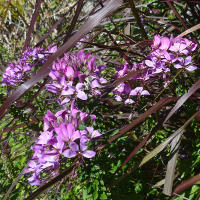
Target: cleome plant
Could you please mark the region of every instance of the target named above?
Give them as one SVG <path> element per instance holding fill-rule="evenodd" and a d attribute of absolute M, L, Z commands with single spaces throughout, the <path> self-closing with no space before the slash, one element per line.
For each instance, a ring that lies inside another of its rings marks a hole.
<path fill-rule="evenodd" d="M 82 0 L 64 2 L 60 1 L 39 0 L 35 1 L 21 1 L 17 4 L 9 0 L 7 6 L 2 7 L 0 30 L 2 34 L 0 41 L 1 64 L 0 113 L 1 122 L 0 127 L 1 149 L 0 174 L 1 182 L 0 196 L 3 200 L 10 199 L 81 199 L 85 200 L 106 199 L 135 199 L 139 200 L 164 199 L 199 199 L 200 195 L 199 184 L 199 148 L 200 144 L 199 129 L 199 95 L 198 90 L 200 86 L 199 75 L 199 12 L 200 8 L 199 3 L 180 1 L 154 1 L 146 0 L 140 1 L 126 0 L 91 1 L 86 2 Z M 10 42 L 9 30 L 13 31 L 20 37 L 20 41 L 14 40 Z"/>

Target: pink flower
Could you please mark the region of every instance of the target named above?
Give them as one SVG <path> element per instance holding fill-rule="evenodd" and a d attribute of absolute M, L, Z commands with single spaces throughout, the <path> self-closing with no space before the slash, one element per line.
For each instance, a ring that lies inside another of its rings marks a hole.
<path fill-rule="evenodd" d="M 89 72 L 94 72 L 96 68 L 96 59 L 97 58 L 93 57 L 88 61 L 88 69 L 91 71 Z"/>
<path fill-rule="evenodd" d="M 100 137 L 101 135 L 101 134 L 98 130 L 94 130 L 94 128 L 92 127 L 86 127 L 87 132 L 88 130 L 89 135 L 91 138 Z"/>
<path fill-rule="evenodd" d="M 95 156 L 96 154 L 96 152 L 91 150 L 87 150 L 83 152 L 82 151 L 82 155 L 87 158 L 91 158 Z"/>
<path fill-rule="evenodd" d="M 60 123 L 59 127 L 55 128 L 55 130 L 59 138 L 65 142 L 74 141 L 77 139 L 79 139 L 81 137 L 80 132 L 80 131 L 76 130 L 78 131 L 75 131 L 75 127 L 72 124 L 68 123 L 68 124 L 61 122 L 63 123 Z"/>
<path fill-rule="evenodd" d="M 127 104 L 133 104 L 135 101 L 129 98 L 127 99 L 126 99 L 124 103 Z"/>
<path fill-rule="evenodd" d="M 135 89 L 130 92 L 130 96 L 144 95 L 150 95 L 150 94 L 147 90 L 143 90 L 143 87 L 136 87 Z"/>
<path fill-rule="evenodd" d="M 77 143 L 73 142 L 69 142 L 68 147 L 69 145 L 69 149 L 66 150 L 62 153 L 65 157 L 70 158 L 75 157 L 77 154 L 79 150 L 79 147 Z"/>
<path fill-rule="evenodd" d="M 66 69 L 66 70 L 65 74 L 68 79 L 69 80 L 73 80 L 75 74 L 74 70 L 71 66 L 67 66 Z"/>
<path fill-rule="evenodd" d="M 160 35 L 155 35 L 154 38 L 152 48 L 158 48 L 161 42 L 161 38 Z"/>
<path fill-rule="evenodd" d="M 168 50 L 171 44 L 171 42 L 169 38 L 167 37 L 162 37 L 161 40 L 161 44 L 159 48 L 162 50 Z"/>
<path fill-rule="evenodd" d="M 197 69 L 197 67 L 192 64 L 192 57 L 190 56 L 186 57 L 185 59 L 181 57 L 178 59 L 179 63 L 174 65 L 174 67 L 178 69 L 181 68 L 185 67 L 185 69 L 189 71 L 193 71 Z"/>
<path fill-rule="evenodd" d="M 85 92 L 84 93 L 82 86 L 83 88 L 83 83 L 78 83 L 76 86 L 77 97 L 82 100 L 87 100 L 87 96 Z"/>

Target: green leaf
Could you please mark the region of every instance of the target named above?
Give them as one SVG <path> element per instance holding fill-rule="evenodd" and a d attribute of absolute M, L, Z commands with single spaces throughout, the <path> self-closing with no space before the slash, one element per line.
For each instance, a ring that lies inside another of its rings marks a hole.
<path fill-rule="evenodd" d="M 100 199 L 103 200 L 107 199 L 106 193 L 104 192 L 100 195 Z"/>

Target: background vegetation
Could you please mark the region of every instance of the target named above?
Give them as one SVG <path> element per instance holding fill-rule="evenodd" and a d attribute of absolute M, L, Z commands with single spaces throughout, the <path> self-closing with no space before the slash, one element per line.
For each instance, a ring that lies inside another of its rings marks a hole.
<path fill-rule="evenodd" d="M 58 50 L 48 61 L 31 72 L 30 76 L 24 84 L 17 87 L 0 87 L 0 115 L 1 119 L 0 124 L 0 199 L 74 199 L 93 200 L 98 199 L 129 200 L 152 200 L 171 199 L 178 200 L 185 199 L 196 200 L 200 199 L 199 172 L 200 161 L 199 112 L 200 95 L 198 90 L 200 86 L 199 76 L 200 9 L 200 1 L 174 1 L 142 0 L 138 1 L 128 0 L 90 0 L 85 1 L 35 0 L 0 0 L 0 61 L 1 77 L 8 64 L 19 58 L 27 47 L 36 47 L 47 48 L 54 45 L 58 45 Z M 43 117 L 47 110 L 57 111 L 56 105 L 47 100 L 53 95 L 45 91 L 44 85 L 48 80 L 49 67 L 58 57 L 62 57 L 64 52 L 71 52 L 75 54 L 81 49 L 96 56 L 99 65 L 107 65 L 106 77 L 111 83 L 118 67 L 126 62 L 130 64 L 137 64 L 144 60 L 146 56 L 150 54 L 153 37 L 158 34 L 166 37 L 182 35 L 197 44 L 197 48 L 191 55 L 198 69 L 191 73 L 184 70 L 172 70 L 169 83 L 166 88 L 162 79 L 154 79 L 144 86 L 150 92 L 151 96 L 141 97 L 134 105 L 125 105 L 121 102 L 115 101 L 112 94 L 108 91 L 110 84 L 106 85 L 105 90 L 106 95 L 96 99 L 91 99 L 86 105 L 80 102 L 79 107 L 95 114 L 97 118 L 93 126 L 104 135 L 92 145 L 96 146 L 97 155 L 92 159 L 85 159 L 83 164 L 73 166 L 76 160 L 70 159 L 62 164 L 60 171 L 61 176 L 50 180 L 41 187 L 29 185 L 27 180 L 29 175 L 22 173 L 33 153 L 31 147 L 43 129 Z M 172 148 L 173 143 L 177 144 L 175 152 Z M 167 171 L 167 165 L 171 169 Z"/>

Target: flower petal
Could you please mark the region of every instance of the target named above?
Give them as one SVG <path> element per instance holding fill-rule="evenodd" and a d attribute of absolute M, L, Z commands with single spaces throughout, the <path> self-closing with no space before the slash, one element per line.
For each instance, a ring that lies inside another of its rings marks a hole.
<path fill-rule="evenodd" d="M 165 50 L 167 50 L 170 46 L 170 39 L 167 37 L 163 37 L 162 36 L 161 41 L 160 49 Z"/>
<path fill-rule="evenodd" d="M 142 95 L 150 95 L 150 94 L 147 90 L 143 90 L 141 94 Z"/>
<path fill-rule="evenodd" d="M 126 104 L 130 104 L 134 103 L 134 100 L 130 99 L 126 99 L 124 103 Z"/>
<path fill-rule="evenodd" d="M 80 149 L 81 151 L 85 151 L 87 149 L 87 145 L 83 142 L 81 142 L 80 145 Z"/>
<path fill-rule="evenodd" d="M 197 69 L 197 67 L 193 65 L 189 65 L 189 66 L 185 68 L 189 71 L 193 71 Z"/>
<path fill-rule="evenodd" d="M 122 100 L 121 96 L 117 95 L 115 95 L 115 100 L 118 101 L 122 101 Z"/>
<path fill-rule="evenodd" d="M 177 64 L 173 66 L 177 69 L 183 68 L 182 67 L 182 65 L 178 64 Z"/>
<path fill-rule="evenodd" d="M 75 152 L 79 151 L 79 147 L 77 143 L 75 142 L 69 142 L 69 146 L 71 150 Z"/>
<path fill-rule="evenodd" d="M 192 59 L 192 58 L 193 57 L 189 56 L 185 58 L 185 65 L 189 65 L 191 63 Z"/>
<path fill-rule="evenodd" d="M 62 153 L 65 157 L 70 158 L 74 157 L 78 154 L 70 149 L 68 149 L 66 150 Z"/>
<path fill-rule="evenodd" d="M 90 85 L 92 89 L 93 88 L 97 88 L 101 87 L 101 86 L 97 80 L 96 79 L 92 81 Z"/>
<path fill-rule="evenodd" d="M 77 97 L 82 100 L 87 100 L 87 96 L 84 92 L 79 90 L 77 94 Z"/>
<path fill-rule="evenodd" d="M 154 67 L 154 63 L 153 62 L 149 60 L 145 60 L 145 64 L 149 67 Z"/>
<path fill-rule="evenodd" d="M 88 150 L 84 152 L 83 151 L 82 155 L 87 158 L 91 158 L 95 156 L 96 154 L 96 152 L 94 151 Z"/>
<path fill-rule="evenodd" d="M 92 138 L 99 137 L 102 135 L 98 130 L 94 130 L 92 133 Z"/>

